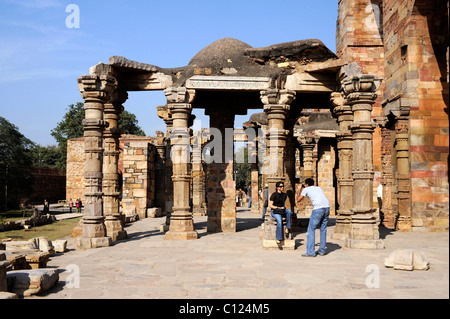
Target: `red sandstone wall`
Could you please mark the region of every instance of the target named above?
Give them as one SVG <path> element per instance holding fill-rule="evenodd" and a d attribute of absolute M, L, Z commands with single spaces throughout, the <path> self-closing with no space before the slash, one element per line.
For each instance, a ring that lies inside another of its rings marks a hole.
<path fill-rule="evenodd" d="M 383 11 L 382 0 L 339 0 L 339 7 L 337 23 L 336 42 L 336 52 L 338 56 L 348 62 L 355 62 L 362 67 L 364 73 L 384 77 L 384 58 L 383 35 Z M 381 132 L 380 128 L 376 128 L 373 137 L 373 167 L 375 174 L 375 179 L 381 176 Z M 377 92 L 378 97 L 373 107 L 372 118 L 376 118 L 382 115 L 382 108 L 381 103 L 383 99 L 384 80 Z M 376 203 L 376 188 L 379 184 L 374 182 L 374 203 Z"/>
<path fill-rule="evenodd" d="M 386 73 L 385 80 L 386 86 L 385 99 L 393 99 L 400 96 L 403 104 L 410 107 L 409 124 L 410 160 L 410 190 L 412 226 L 417 229 L 438 230 L 448 230 L 449 219 L 448 174 L 449 138 L 448 107 L 448 2 L 431 0 L 407 1 L 384 0 L 384 30 L 386 55 L 385 66 Z"/>

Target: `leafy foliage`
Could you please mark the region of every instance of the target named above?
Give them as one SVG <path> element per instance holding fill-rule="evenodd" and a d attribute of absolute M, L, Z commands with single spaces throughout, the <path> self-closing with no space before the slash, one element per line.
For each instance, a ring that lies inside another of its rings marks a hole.
<path fill-rule="evenodd" d="M 0 116 L 0 198 L 5 210 L 9 204 L 15 204 L 16 199 L 14 195 L 20 193 L 31 191 L 32 181 L 32 176 L 30 172 L 33 161 L 31 150 L 34 146 L 33 142 L 20 133 L 17 127 L 4 118 Z"/>
<path fill-rule="evenodd" d="M 78 103 L 69 105 L 68 110 L 64 116 L 62 121 L 58 123 L 56 127 L 51 130 L 51 134 L 55 139 L 57 141 L 60 154 L 60 158 L 56 161 L 56 165 L 58 168 L 65 169 L 67 156 L 67 140 L 74 138 L 83 137 L 84 129 L 82 122 L 85 116 L 84 103 L 78 102 Z M 145 136 L 145 132 L 139 127 L 137 119 L 135 115 L 127 111 L 123 111 L 120 116 L 119 121 L 119 129 L 121 129 L 124 134 L 131 134 L 141 136 Z"/>

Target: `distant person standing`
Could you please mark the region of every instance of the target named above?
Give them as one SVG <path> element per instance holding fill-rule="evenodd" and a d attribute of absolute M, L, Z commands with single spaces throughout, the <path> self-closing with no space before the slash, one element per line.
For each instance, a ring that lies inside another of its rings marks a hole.
<path fill-rule="evenodd" d="M 49 212 L 49 202 L 45 199 L 44 201 L 44 205 L 43 210 L 44 214 L 48 214 Z"/>
<path fill-rule="evenodd" d="M 247 192 L 249 202 L 248 203 L 248 208 L 251 208 L 252 201 L 252 197 L 251 190 L 252 192 L 251 185 L 249 185 L 248 188 L 248 194 Z"/>
<path fill-rule="evenodd" d="M 264 203 L 263 208 L 263 212 L 262 216 L 261 221 L 264 221 L 266 212 L 267 210 L 269 197 L 268 194 L 268 184 L 265 184 L 264 189 L 265 187 L 264 194 L 264 198 L 263 196 Z"/>
<path fill-rule="evenodd" d="M 69 212 L 72 213 L 73 203 L 72 199 L 70 199 L 69 202 Z"/>
<path fill-rule="evenodd" d="M 78 199 L 77 198 L 75 204 L 76 208 L 76 212 L 79 213 L 80 211 L 80 200 Z"/>
<path fill-rule="evenodd" d="M 314 180 L 308 177 L 305 181 L 305 186 L 301 185 L 299 186 L 296 198 L 297 203 L 301 201 L 306 196 L 310 199 L 313 206 L 313 210 L 310 219 L 307 232 L 307 239 L 306 254 L 301 255 L 305 257 L 316 257 L 315 248 L 315 228 L 320 225 L 320 244 L 318 254 L 322 256 L 325 255 L 326 249 L 326 238 L 327 226 L 330 210 L 330 204 L 323 191 L 320 187 L 314 185 Z"/>

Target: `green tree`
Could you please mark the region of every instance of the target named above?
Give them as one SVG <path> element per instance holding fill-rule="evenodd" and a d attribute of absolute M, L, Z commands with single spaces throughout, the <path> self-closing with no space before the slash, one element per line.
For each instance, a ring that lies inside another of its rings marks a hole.
<path fill-rule="evenodd" d="M 234 164 L 235 179 L 236 189 L 246 190 L 251 183 L 251 168 L 252 164 L 248 160 L 248 147 L 242 147 L 238 149 L 235 155 Z"/>
<path fill-rule="evenodd" d="M 60 156 L 56 164 L 57 168 L 65 169 L 67 157 L 67 140 L 74 138 L 83 137 L 84 129 L 82 122 L 85 116 L 84 103 L 78 102 L 78 103 L 69 105 L 68 110 L 65 114 L 62 121 L 58 123 L 56 127 L 51 130 L 51 135 L 57 140 Z M 131 134 L 141 136 L 145 136 L 145 132 L 139 127 L 137 119 L 135 115 L 127 111 L 123 111 L 119 118 L 119 127 L 123 132 L 125 134 Z"/>
<path fill-rule="evenodd" d="M 33 146 L 30 150 L 33 161 L 33 166 L 57 167 L 58 162 L 61 160 L 61 153 L 56 145 L 43 146 L 39 144 Z"/>
<path fill-rule="evenodd" d="M 16 208 L 18 203 L 18 198 L 14 195 L 32 192 L 32 177 L 30 170 L 33 161 L 30 148 L 34 147 L 34 143 L 19 132 L 18 128 L 3 117 L 0 117 L 0 200 L 3 204 L 1 209 Z"/>

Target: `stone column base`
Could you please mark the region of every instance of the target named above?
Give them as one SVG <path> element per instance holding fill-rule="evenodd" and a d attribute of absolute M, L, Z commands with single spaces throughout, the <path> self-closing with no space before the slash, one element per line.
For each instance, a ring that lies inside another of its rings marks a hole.
<path fill-rule="evenodd" d="M 198 237 L 198 233 L 195 231 L 178 232 L 172 231 L 169 230 L 165 235 L 165 239 L 170 240 L 188 240 L 197 239 Z"/>
<path fill-rule="evenodd" d="M 383 249 L 385 248 L 383 240 L 379 239 L 370 240 L 352 239 L 348 237 L 346 238 L 345 239 L 345 247 L 355 249 Z"/>
<path fill-rule="evenodd" d="M 263 239 L 263 248 L 266 249 L 272 249 L 291 250 L 295 250 L 295 240 L 286 240 L 280 241 L 269 239 Z"/>
<path fill-rule="evenodd" d="M 98 237 L 92 238 L 78 237 L 77 240 L 77 247 L 83 249 L 87 249 L 103 247 L 107 247 L 112 245 L 112 238 L 110 237 Z"/>
<path fill-rule="evenodd" d="M 122 231 L 113 231 L 110 235 L 112 239 L 113 242 L 119 240 L 124 240 L 128 238 L 127 232 L 124 230 L 120 230 Z"/>

